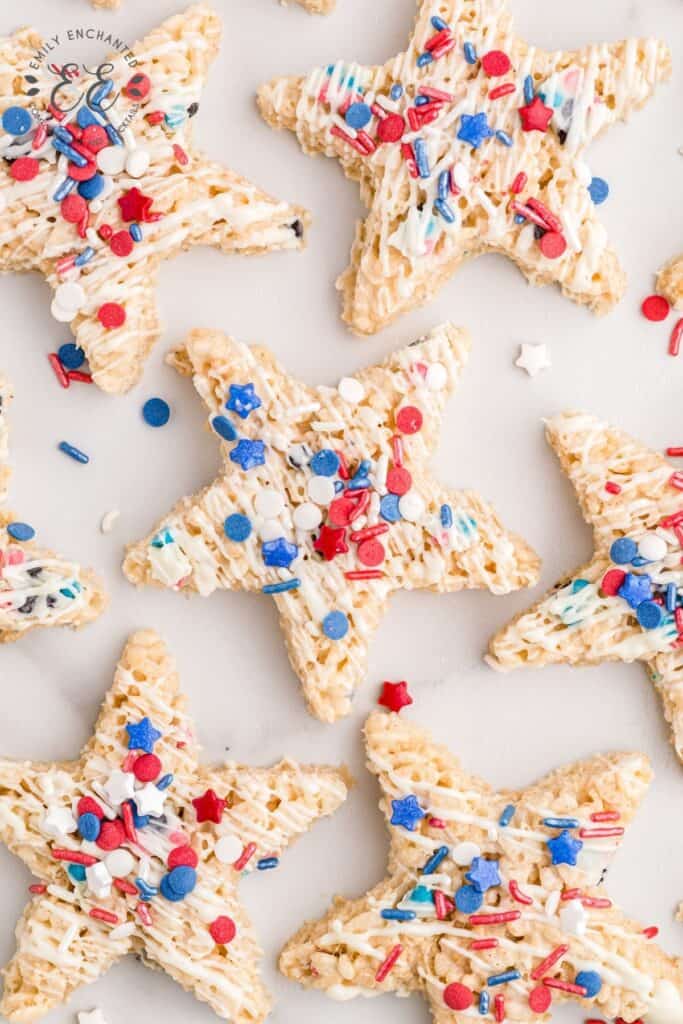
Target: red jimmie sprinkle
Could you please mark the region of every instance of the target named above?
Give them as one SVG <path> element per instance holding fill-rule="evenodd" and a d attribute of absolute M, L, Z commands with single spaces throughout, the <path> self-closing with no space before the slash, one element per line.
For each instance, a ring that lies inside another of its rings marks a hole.
<path fill-rule="evenodd" d="M 515 177 L 510 187 L 510 191 L 514 194 L 518 194 L 522 192 L 527 182 L 527 175 L 523 172 L 519 172 Z"/>
<path fill-rule="evenodd" d="M 89 917 L 111 924 L 115 925 L 119 923 L 119 917 L 114 913 L 102 908 L 92 908 L 89 912 Z"/>
<path fill-rule="evenodd" d="M 438 920 L 445 920 L 448 914 L 448 907 L 447 902 L 450 902 L 444 893 L 440 890 L 434 890 L 433 895 L 436 914 Z"/>
<path fill-rule="evenodd" d="M 654 939 L 659 933 L 659 928 L 656 926 L 652 926 L 643 930 L 642 934 L 649 940 Z"/>
<path fill-rule="evenodd" d="M 47 885 L 41 883 L 37 883 L 29 886 L 29 892 L 34 895 L 41 895 L 47 892 Z"/>
<path fill-rule="evenodd" d="M 133 884 L 122 878 L 115 878 L 113 882 L 114 886 L 121 892 L 128 895 L 137 895 L 138 891 L 137 889 Z"/>
<path fill-rule="evenodd" d="M 399 958 L 402 952 L 403 947 L 399 944 L 396 944 L 378 969 L 375 976 L 375 981 L 379 983 L 383 982 L 393 968 L 396 962 Z"/>
<path fill-rule="evenodd" d="M 351 570 L 344 573 L 346 579 L 359 581 L 364 580 L 378 579 L 384 577 L 384 572 L 380 570 Z"/>
<path fill-rule="evenodd" d="M 606 898 L 588 897 L 582 897 L 581 901 L 583 906 L 598 909 L 608 909 L 612 907 L 612 901 Z"/>
<path fill-rule="evenodd" d="M 394 435 L 391 440 L 391 444 L 394 464 L 397 467 L 402 467 L 404 455 L 404 450 L 402 438 L 398 435 Z"/>
<path fill-rule="evenodd" d="M 492 89 L 489 94 L 489 99 L 495 100 L 510 94 L 516 91 L 515 83 L 505 83 Z"/>
<path fill-rule="evenodd" d="M 683 447 L 667 447 L 666 452 L 667 456 L 674 457 L 679 457 L 683 456 Z"/>
<path fill-rule="evenodd" d="M 683 337 L 683 318 L 680 318 L 674 326 L 669 340 L 668 353 L 673 356 L 678 355 Z"/>
<path fill-rule="evenodd" d="M 669 485 L 679 490 L 683 490 L 683 473 L 675 472 L 671 475 L 668 481 Z"/>
<path fill-rule="evenodd" d="M 472 940 L 469 947 L 474 950 L 485 950 L 498 947 L 500 941 L 496 938 L 491 938 Z"/>
<path fill-rule="evenodd" d="M 52 353 L 48 355 L 48 359 L 57 378 L 61 386 L 65 389 L 69 387 L 69 379 L 56 353 Z"/>
<path fill-rule="evenodd" d="M 439 818 L 435 817 L 428 818 L 428 823 L 430 827 L 440 829 L 445 829 L 447 826 L 445 821 Z"/>
<path fill-rule="evenodd" d="M 534 981 L 540 979 L 546 972 L 563 958 L 569 950 L 569 946 L 565 945 L 560 945 L 553 951 L 542 961 L 537 966 L 531 973 L 531 977 Z"/>
<path fill-rule="evenodd" d="M 607 481 L 605 485 L 605 489 L 609 494 L 617 495 L 621 493 L 621 486 L 616 483 L 611 481 Z"/>
<path fill-rule="evenodd" d="M 469 919 L 469 923 L 474 926 L 494 925 L 518 920 L 521 916 L 521 911 L 514 910 L 496 913 L 472 915 Z"/>
<path fill-rule="evenodd" d="M 143 903 L 139 902 L 136 907 L 136 911 L 140 919 L 145 926 L 151 927 L 153 923 L 153 920 L 150 909 Z"/>
<path fill-rule="evenodd" d="M 601 822 L 618 821 L 622 817 L 618 811 L 603 811 L 601 812 L 595 812 L 590 815 L 590 821 L 599 823 Z"/>
<path fill-rule="evenodd" d="M 527 206 L 540 216 L 549 230 L 555 232 L 562 233 L 562 223 L 558 217 L 543 203 L 539 200 L 535 198 L 529 198 L 527 201 Z"/>
<path fill-rule="evenodd" d="M 51 852 L 54 859 L 71 863 L 80 864 L 86 867 L 91 866 L 98 863 L 98 858 L 80 851 L 70 850 L 53 847 Z"/>
<path fill-rule="evenodd" d="M 586 997 L 587 991 L 583 986 L 578 985 L 558 979 L 547 977 L 543 978 L 543 984 L 550 988 L 552 988 L 582 997 Z"/>
<path fill-rule="evenodd" d="M 107 329 L 114 329 L 123 326 L 126 320 L 126 312 L 123 306 L 117 303 L 110 302 L 102 305 L 98 312 L 98 318 L 103 326 Z"/>
<path fill-rule="evenodd" d="M 643 302 L 641 306 L 641 310 L 645 318 L 652 322 L 656 322 L 663 321 L 668 316 L 670 309 L 670 305 L 665 297 L 658 295 L 649 295 Z"/>
<path fill-rule="evenodd" d="M 494 1004 L 494 1016 L 496 1021 L 499 1024 L 505 1020 L 505 1000 L 503 995 L 500 994 L 495 997 Z"/>
<path fill-rule="evenodd" d="M 186 166 L 189 162 L 189 158 L 187 154 L 183 148 L 179 144 L 174 144 L 173 149 L 174 155 L 178 163 L 182 166 Z"/>
<path fill-rule="evenodd" d="M 234 862 L 233 866 L 236 871 L 242 871 L 249 861 L 253 856 L 256 851 L 256 844 L 252 842 L 244 847 L 243 851 L 238 860 Z"/>
<path fill-rule="evenodd" d="M 388 532 L 389 528 L 388 524 L 379 524 L 357 531 L 351 532 L 351 539 L 354 543 L 358 543 L 362 541 L 376 537 Z"/>
<path fill-rule="evenodd" d="M 623 827 L 606 827 L 602 828 L 583 828 L 579 830 L 579 836 L 582 838 L 606 838 L 618 836 L 622 836 L 625 831 Z"/>
<path fill-rule="evenodd" d="M 133 843 L 137 843 L 137 834 L 134 822 L 134 817 L 132 808 L 130 803 L 124 803 L 121 808 L 121 810 L 126 838 Z"/>
<path fill-rule="evenodd" d="M 529 896 L 521 891 L 516 880 L 512 879 L 509 883 L 508 887 L 510 894 L 514 900 L 525 905 L 533 905 L 533 899 Z"/>

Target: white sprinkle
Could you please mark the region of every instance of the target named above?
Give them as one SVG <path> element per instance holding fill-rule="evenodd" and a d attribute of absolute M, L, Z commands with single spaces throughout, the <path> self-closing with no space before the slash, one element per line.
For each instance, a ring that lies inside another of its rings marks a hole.
<path fill-rule="evenodd" d="M 271 488 L 263 487 L 257 493 L 255 497 L 255 507 L 257 514 L 266 519 L 274 519 L 281 513 L 285 506 L 285 501 L 283 496 L 277 491 Z"/>
<path fill-rule="evenodd" d="M 99 170 L 106 174 L 116 175 L 124 171 L 128 154 L 126 150 L 123 146 L 110 146 L 101 150 L 97 155 L 97 163 Z"/>
<path fill-rule="evenodd" d="M 316 529 L 320 524 L 322 520 L 322 513 L 318 506 L 310 502 L 305 502 L 296 508 L 293 514 L 293 522 L 296 527 L 304 531 L 311 531 Z"/>
<path fill-rule="evenodd" d="M 402 518 L 410 522 L 416 522 L 420 520 L 424 514 L 425 510 L 425 502 L 419 494 L 410 491 L 402 496 L 399 501 L 398 507 Z"/>
<path fill-rule="evenodd" d="M 338 384 L 338 391 L 341 398 L 350 404 L 357 404 L 361 402 L 365 396 L 365 389 L 362 383 L 355 378 L 351 377 L 343 377 Z"/>
<path fill-rule="evenodd" d="M 308 483 L 308 494 L 311 500 L 319 505 L 327 505 L 331 503 L 335 496 L 335 488 L 333 480 L 331 478 L 320 476 L 313 476 Z"/>
<path fill-rule="evenodd" d="M 100 527 L 102 534 L 107 534 L 111 532 L 114 526 L 120 517 L 120 511 L 117 509 L 112 509 L 103 516 L 101 522 Z"/>
<path fill-rule="evenodd" d="M 220 836 L 214 848 L 214 853 L 219 862 L 231 864 L 238 860 L 242 852 L 243 846 L 238 837 L 232 834 Z"/>
<path fill-rule="evenodd" d="M 425 382 L 428 388 L 433 391 L 442 390 L 446 385 L 448 381 L 448 373 L 446 368 L 441 362 L 435 362 L 428 366 L 425 378 Z"/>
<path fill-rule="evenodd" d="M 134 148 L 127 156 L 125 166 L 126 173 L 131 177 L 137 179 L 141 178 L 147 171 L 151 161 L 151 157 L 149 151 L 144 148 Z"/>

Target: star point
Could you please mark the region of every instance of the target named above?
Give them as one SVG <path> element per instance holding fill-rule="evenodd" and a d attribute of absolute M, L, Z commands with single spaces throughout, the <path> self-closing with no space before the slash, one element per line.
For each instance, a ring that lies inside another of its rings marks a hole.
<path fill-rule="evenodd" d="M 520 351 L 518 357 L 515 361 L 516 366 L 526 371 L 528 375 L 532 378 L 536 376 L 543 370 L 551 367 L 552 365 L 547 346 L 543 343 L 537 344 L 530 344 L 524 343 L 520 345 Z"/>

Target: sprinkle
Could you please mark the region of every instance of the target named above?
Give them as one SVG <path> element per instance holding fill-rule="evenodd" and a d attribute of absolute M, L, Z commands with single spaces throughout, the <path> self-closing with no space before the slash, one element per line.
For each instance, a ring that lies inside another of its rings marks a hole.
<path fill-rule="evenodd" d="M 579 836 L 582 838 L 606 838 L 620 836 L 624 835 L 624 828 L 620 827 L 615 827 L 613 828 L 596 828 L 592 829 L 588 828 L 583 828 L 579 830 Z"/>
<path fill-rule="evenodd" d="M 658 322 L 666 319 L 670 311 L 670 305 L 665 297 L 657 295 L 651 295 L 642 302 L 641 310 L 644 317 L 652 322 Z"/>
<path fill-rule="evenodd" d="M 53 847 L 51 851 L 52 857 L 56 860 L 64 861 L 68 863 L 80 864 L 87 867 L 92 866 L 98 862 L 98 858 L 94 856 L 75 850 L 70 850 Z"/>
<path fill-rule="evenodd" d="M 562 991 L 581 997 L 585 997 L 587 994 L 585 987 L 571 983 L 558 979 L 547 977 L 543 977 L 543 984 L 549 988 L 553 988 Z"/>
<path fill-rule="evenodd" d="M 416 913 L 410 910 L 395 909 L 389 908 L 391 909 L 382 909 L 380 916 L 385 920 L 408 921 L 415 919 Z"/>
<path fill-rule="evenodd" d="M 515 813 L 516 807 L 512 804 L 508 804 L 504 809 L 500 817 L 499 822 L 500 827 L 507 827 L 512 819 Z"/>
<path fill-rule="evenodd" d="M 596 205 L 600 205 L 605 202 L 609 195 L 609 185 L 605 180 L 599 177 L 593 177 L 588 186 L 588 191 L 592 201 Z"/>
<path fill-rule="evenodd" d="M 532 75 L 526 75 L 524 82 L 524 94 L 525 102 L 528 104 L 532 102 L 535 95 L 533 79 Z"/>
<path fill-rule="evenodd" d="M 611 481 L 607 481 L 605 485 L 605 489 L 608 493 L 612 494 L 617 495 L 621 493 L 621 486 L 616 483 Z"/>
<path fill-rule="evenodd" d="M 595 812 L 590 815 L 590 820 L 594 822 L 598 822 L 615 821 L 620 820 L 621 816 L 619 812 L 615 811 L 603 811 L 601 812 Z"/>
<path fill-rule="evenodd" d="M 133 895 L 137 896 L 138 890 L 133 884 L 122 878 L 114 878 L 113 884 L 119 891 L 127 895 Z"/>
<path fill-rule="evenodd" d="M 91 374 L 75 370 L 67 372 L 67 377 L 70 382 L 75 382 L 91 384 L 93 383 L 93 378 Z"/>
<path fill-rule="evenodd" d="M 139 902 L 136 907 L 136 911 L 144 926 L 151 927 L 153 923 L 153 920 L 150 909 L 143 903 Z"/>
<path fill-rule="evenodd" d="M 510 191 L 514 194 L 518 194 L 522 192 L 527 182 L 527 175 L 523 172 L 519 172 L 514 179 L 510 187 Z"/>
<path fill-rule="evenodd" d="M 495 135 L 496 139 L 506 146 L 510 148 L 513 144 L 513 140 L 511 136 L 506 132 L 502 130 L 496 130 Z"/>
<path fill-rule="evenodd" d="M 495 1019 L 498 1024 L 502 1024 L 505 1018 L 505 1000 L 503 995 L 500 994 L 495 997 L 494 1004 L 494 1013 Z"/>
<path fill-rule="evenodd" d="M 543 825 L 549 828 L 562 829 L 571 829 L 578 828 L 580 823 L 577 819 L 571 818 L 559 818 L 550 817 L 543 819 Z"/>
<path fill-rule="evenodd" d="M 683 490 L 683 473 L 674 472 L 671 476 L 668 481 L 669 485 L 679 490 Z"/>
<path fill-rule="evenodd" d="M 520 972 L 515 969 L 512 969 L 495 975 L 489 976 L 487 980 L 487 985 L 491 987 L 517 980 L 521 977 Z"/>
<path fill-rule="evenodd" d="M 233 864 L 234 869 L 239 872 L 243 870 L 256 851 L 256 844 L 252 842 L 245 846 L 239 858 Z"/>
<path fill-rule="evenodd" d="M 335 640 L 340 640 L 348 633 L 349 627 L 349 622 L 347 616 L 341 611 L 336 610 L 328 613 L 324 618 L 322 622 L 322 629 L 324 634 L 328 639 Z"/>
<path fill-rule="evenodd" d="M 301 585 L 301 580 L 295 577 L 291 579 L 271 584 L 264 585 L 262 588 L 262 594 L 278 594 L 298 589 Z"/>
<path fill-rule="evenodd" d="M 397 427 L 401 433 L 411 435 L 420 431 L 423 424 L 423 416 L 420 410 L 414 406 L 403 406 L 398 412 L 396 416 L 396 423 Z"/>
<path fill-rule="evenodd" d="M 36 895 L 42 895 L 47 892 L 47 885 L 40 883 L 30 885 L 28 890 L 31 894 Z"/>
<path fill-rule="evenodd" d="M 436 914 L 438 920 L 445 920 L 449 911 L 449 905 L 452 910 L 453 904 L 441 890 L 434 890 L 433 893 L 434 903 Z"/>
<path fill-rule="evenodd" d="M 473 926 L 478 926 L 495 925 L 518 920 L 521 916 L 521 912 L 515 910 L 496 913 L 474 915 L 469 918 L 469 923 Z"/>
<path fill-rule="evenodd" d="M 434 61 L 434 56 L 429 52 L 424 52 L 417 58 L 417 66 L 421 68 L 426 66 Z"/>
<path fill-rule="evenodd" d="M 680 318 L 675 324 L 670 337 L 668 349 L 668 353 L 673 356 L 678 355 L 681 342 L 683 339 L 683 318 Z"/>
<path fill-rule="evenodd" d="M 448 29 L 448 24 L 440 17 L 435 15 L 431 17 L 430 21 L 433 28 L 438 31 Z M 17 109 L 23 109 L 21 108 L 14 108 Z"/>
<path fill-rule="evenodd" d="M 380 570 L 353 570 L 345 572 L 345 578 L 349 580 L 367 580 L 383 578 L 385 574 Z"/>
<path fill-rule="evenodd" d="M 422 870 L 422 875 L 429 875 L 434 873 L 439 866 L 448 855 L 449 851 L 448 847 L 444 845 L 438 848 L 425 864 Z"/>
<path fill-rule="evenodd" d="M 510 894 L 514 900 L 525 905 L 533 905 L 533 899 L 529 896 L 521 891 L 516 880 L 512 879 L 509 883 L 508 887 Z"/>
<path fill-rule="evenodd" d="M 390 96 L 392 100 L 396 101 L 402 97 L 403 93 L 403 86 L 397 83 L 392 86 L 390 92 Z"/>
<path fill-rule="evenodd" d="M 494 100 L 515 92 L 517 87 L 514 83 L 510 82 L 511 83 L 505 83 L 491 90 L 489 94 L 489 99 Z"/>
<path fill-rule="evenodd" d="M 97 315 L 100 322 L 106 329 L 110 330 L 120 328 L 126 321 L 126 311 L 124 307 L 118 303 L 113 302 L 104 303 L 99 309 Z"/>
<path fill-rule="evenodd" d="M 454 223 L 455 219 L 455 215 L 450 205 L 444 200 L 437 198 L 434 202 L 434 207 L 437 211 L 447 223 Z"/>
<path fill-rule="evenodd" d="M 120 919 L 116 914 L 101 908 L 92 908 L 89 912 L 90 917 L 114 925 L 118 924 Z"/>
<path fill-rule="evenodd" d="M 209 926 L 209 932 L 217 945 L 227 945 L 234 939 L 237 929 L 232 919 L 224 915 L 215 919 Z"/>
<path fill-rule="evenodd" d="M 271 857 L 262 858 L 258 860 L 256 866 L 259 871 L 271 870 L 279 866 L 279 858 L 275 856 Z"/>
<path fill-rule="evenodd" d="M 82 366 L 85 360 L 85 353 L 80 347 L 72 343 L 68 343 L 60 346 L 57 354 L 60 362 L 66 370 L 77 370 Z"/>
<path fill-rule="evenodd" d="M 74 460 L 82 464 L 88 464 L 90 460 L 89 456 L 77 448 L 65 441 L 61 441 L 58 446 L 59 450 Z"/>
<path fill-rule="evenodd" d="M 402 946 L 398 943 L 390 952 L 378 969 L 375 976 L 375 981 L 378 983 L 382 983 L 391 971 L 402 952 Z"/>
<path fill-rule="evenodd" d="M 666 452 L 667 456 L 674 457 L 679 457 L 683 456 L 683 447 L 667 447 Z"/>
<path fill-rule="evenodd" d="M 495 948 L 497 948 L 499 944 L 499 940 L 494 937 L 490 938 L 471 940 L 469 948 L 475 950 L 485 950 Z"/>
<path fill-rule="evenodd" d="M 547 971 L 561 960 L 569 950 L 569 946 L 565 945 L 561 945 L 549 954 L 531 973 L 531 978 L 536 981 L 543 976 Z"/>
<path fill-rule="evenodd" d="M 142 410 L 143 420 L 150 426 L 156 428 L 162 427 L 168 423 L 170 416 L 170 407 L 166 401 L 158 397 L 154 397 L 147 400 L 144 404 Z"/>
<path fill-rule="evenodd" d="M 419 175 L 423 179 L 429 178 L 431 173 L 424 140 L 421 138 L 415 138 L 413 145 L 413 150 L 415 155 L 415 159 Z"/>
<path fill-rule="evenodd" d="M 469 42 L 466 42 L 463 47 L 464 51 L 464 55 L 465 59 L 468 64 L 473 65 L 477 62 L 477 57 L 476 50 L 473 44 Z"/>
<path fill-rule="evenodd" d="M 642 933 L 646 939 L 650 940 L 655 938 L 659 933 L 658 927 L 654 926 L 650 926 L 642 931 Z"/>
<path fill-rule="evenodd" d="M 490 998 L 488 993 L 485 990 L 480 993 L 479 1002 L 479 1014 L 483 1016 L 488 1014 L 489 1010 L 490 1002 Z"/>
<path fill-rule="evenodd" d="M 428 817 L 428 823 L 430 827 L 440 829 L 444 829 L 447 827 L 446 822 L 439 818 L 435 817 Z"/>

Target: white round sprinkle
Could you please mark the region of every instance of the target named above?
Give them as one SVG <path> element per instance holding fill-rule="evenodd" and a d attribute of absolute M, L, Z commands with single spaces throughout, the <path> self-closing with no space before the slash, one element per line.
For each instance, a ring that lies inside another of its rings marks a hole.
<path fill-rule="evenodd" d="M 451 856 L 455 863 L 459 866 L 469 866 L 474 858 L 480 856 L 481 851 L 478 845 L 473 842 L 466 841 L 459 844 L 453 848 Z"/>
<path fill-rule="evenodd" d="M 122 172 L 126 166 L 127 152 L 123 146 L 110 146 L 101 150 L 97 155 L 97 163 L 99 170 L 106 174 L 116 175 Z"/>
<path fill-rule="evenodd" d="M 362 383 L 356 379 L 351 377 L 343 377 L 338 384 L 338 391 L 343 400 L 351 404 L 357 404 L 361 402 L 365 396 L 365 389 Z"/>
<path fill-rule="evenodd" d="M 216 843 L 214 850 L 215 856 L 221 863 L 232 864 L 240 857 L 243 848 L 241 841 L 234 835 L 231 834 L 222 836 Z"/>
<path fill-rule="evenodd" d="M 71 309 L 64 309 L 63 307 L 59 306 L 57 302 L 53 300 L 51 307 L 51 313 L 54 319 L 61 323 L 68 323 L 72 321 L 78 313 Z"/>
<path fill-rule="evenodd" d="M 424 501 L 419 494 L 410 491 L 400 498 L 398 508 L 402 518 L 410 522 L 416 522 L 421 519 L 425 511 L 425 505 Z"/>
<path fill-rule="evenodd" d="M 333 480 L 329 477 L 315 476 L 310 479 L 308 486 L 308 494 L 311 500 L 319 505 L 329 505 L 335 496 L 335 489 Z"/>
<path fill-rule="evenodd" d="M 296 508 L 293 514 L 293 519 L 295 526 L 299 529 L 307 531 L 315 530 L 320 524 L 322 520 L 322 513 L 317 505 L 310 502 L 306 502 Z"/>
<path fill-rule="evenodd" d="M 437 362 L 429 365 L 427 371 L 425 379 L 426 384 L 429 389 L 434 391 L 441 390 L 446 386 L 448 379 L 448 374 L 446 368 L 442 363 Z"/>
<path fill-rule="evenodd" d="M 125 169 L 127 174 L 134 178 L 140 178 L 145 174 L 149 167 L 151 158 L 149 151 L 141 147 L 132 150 L 128 153 L 125 164 Z"/>
<path fill-rule="evenodd" d="M 123 849 L 119 849 L 108 853 L 104 860 L 106 866 L 113 878 L 124 878 L 132 872 L 135 866 L 135 858 L 127 851 Z"/>
<path fill-rule="evenodd" d="M 667 555 L 668 546 L 665 540 L 656 534 L 652 533 L 647 533 L 638 542 L 638 554 L 649 561 L 659 561 Z"/>
<path fill-rule="evenodd" d="M 259 528 L 259 533 L 261 540 L 265 542 L 275 540 L 283 536 L 283 531 L 282 525 L 278 520 L 268 519 L 263 522 Z"/>
<path fill-rule="evenodd" d="M 255 499 L 255 507 L 257 514 L 266 519 L 274 519 L 281 513 L 285 506 L 285 501 L 282 495 L 273 489 L 263 487 L 257 493 Z"/>
<path fill-rule="evenodd" d="M 84 290 L 81 285 L 76 282 L 67 282 L 60 285 L 56 290 L 54 296 L 54 304 L 58 307 L 66 312 L 68 310 L 73 314 L 77 313 L 84 304 L 86 300 L 86 295 Z"/>

